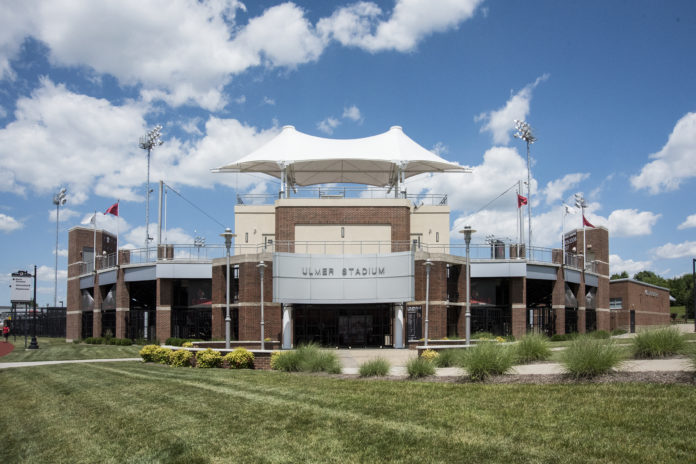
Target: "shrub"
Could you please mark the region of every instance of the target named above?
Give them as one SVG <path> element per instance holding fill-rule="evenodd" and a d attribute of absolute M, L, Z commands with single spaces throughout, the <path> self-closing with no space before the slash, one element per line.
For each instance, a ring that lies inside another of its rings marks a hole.
<path fill-rule="evenodd" d="M 270 361 L 270 365 L 271 369 L 276 370 L 280 370 L 278 359 L 283 356 L 286 352 L 275 351 L 271 353 Z"/>
<path fill-rule="evenodd" d="M 209 348 L 202 351 L 198 351 L 196 355 L 196 363 L 197 367 L 204 368 L 214 368 L 222 366 L 222 356 L 220 352 Z"/>
<path fill-rule="evenodd" d="M 612 335 L 608 332 L 603 330 L 599 330 L 597 331 L 592 332 L 589 334 L 592 338 L 599 339 L 609 339 Z"/>
<path fill-rule="evenodd" d="M 169 357 L 172 350 L 169 348 L 162 347 L 158 347 L 154 352 L 153 357 L 153 361 L 162 364 L 169 364 Z"/>
<path fill-rule="evenodd" d="M 595 339 L 585 336 L 575 338 L 561 356 L 561 361 L 568 373 L 577 378 L 586 377 L 591 377 L 609 372 L 610 370 L 619 366 L 622 361 L 621 350 L 611 341 L 607 341 Z"/>
<path fill-rule="evenodd" d="M 82 343 L 82 340 L 80 339 L 74 339 L 73 342 L 73 344 L 78 344 Z"/>
<path fill-rule="evenodd" d="M 443 368 L 456 366 L 460 364 L 461 357 L 463 356 L 466 350 L 462 349 L 444 349 L 439 352 L 439 356 L 435 357 L 434 363 L 436 367 Z"/>
<path fill-rule="evenodd" d="M 87 344 L 103 344 L 105 343 L 105 339 L 101 337 L 89 337 L 84 340 L 84 342 Z"/>
<path fill-rule="evenodd" d="M 185 342 L 181 344 L 182 347 L 190 348 L 194 346 L 192 342 L 188 341 Z"/>
<path fill-rule="evenodd" d="M 155 351 L 159 348 L 161 348 L 157 345 L 145 345 L 140 351 L 139 353 L 141 357 L 142 357 L 144 362 L 153 362 L 156 360 L 154 359 Z"/>
<path fill-rule="evenodd" d="M 183 343 L 188 340 L 183 338 L 175 337 L 170 337 L 166 339 L 165 344 L 165 345 L 176 346 L 182 346 Z"/>
<path fill-rule="evenodd" d="M 408 361 L 407 366 L 407 371 L 410 378 L 418 378 L 435 375 L 435 367 L 433 363 L 421 357 L 417 357 Z"/>
<path fill-rule="evenodd" d="M 614 336 L 622 335 L 627 333 L 628 332 L 624 329 L 615 329 L 611 331 L 611 335 Z"/>
<path fill-rule="evenodd" d="M 386 359 L 382 358 L 378 358 L 371 360 L 364 363 L 359 367 L 359 373 L 360 377 L 386 376 L 389 372 L 390 368 L 390 363 Z"/>
<path fill-rule="evenodd" d="M 579 333 L 569 333 L 567 334 L 555 334 L 550 337 L 550 341 L 552 342 L 565 341 L 573 340 L 578 337 Z"/>
<path fill-rule="evenodd" d="M 436 351 L 430 349 L 426 349 L 421 353 L 420 357 L 426 360 L 431 362 L 435 360 L 439 357 L 439 353 Z"/>
<path fill-rule="evenodd" d="M 474 333 L 471 338 L 475 339 L 484 340 L 491 340 L 496 338 L 493 334 L 489 332 L 480 331 L 475 333 Z"/>
<path fill-rule="evenodd" d="M 242 347 L 238 347 L 231 352 L 226 354 L 222 359 L 230 368 L 239 369 L 250 369 L 254 367 L 254 357 L 253 353 Z"/>
<path fill-rule="evenodd" d="M 273 353 L 271 357 L 271 368 L 277 370 L 288 372 L 296 372 L 300 370 L 299 361 L 300 358 L 296 350 L 289 351 L 277 352 Z"/>
<path fill-rule="evenodd" d="M 174 367 L 191 367 L 191 361 L 193 357 L 193 353 L 187 350 L 181 349 L 175 351 L 171 351 L 169 355 L 169 364 Z"/>
<path fill-rule="evenodd" d="M 517 359 L 519 363 L 527 363 L 535 361 L 541 361 L 546 360 L 551 356 L 551 352 L 547 337 L 540 334 L 527 334 L 521 338 L 515 348 L 516 348 Z"/>
<path fill-rule="evenodd" d="M 502 346 L 490 343 L 476 344 L 473 348 L 468 349 L 461 360 L 461 367 L 465 369 L 472 380 L 483 380 L 492 375 L 498 375 L 506 373 L 512 368 L 515 358 L 515 352 L 513 348 L 508 346 Z"/>
<path fill-rule="evenodd" d="M 340 364 L 337 357 L 334 353 L 319 349 L 318 345 L 312 344 L 298 346 L 297 350 L 273 353 L 271 359 L 271 368 L 287 372 L 295 372 L 299 371 L 306 372 L 317 372 L 340 373 L 341 369 Z"/>
<path fill-rule="evenodd" d="M 644 331 L 639 333 L 633 338 L 632 345 L 633 356 L 637 358 L 654 358 L 668 356 L 676 354 L 684 349 L 685 345 L 685 340 L 678 328 L 671 327 L 662 328 Z"/>

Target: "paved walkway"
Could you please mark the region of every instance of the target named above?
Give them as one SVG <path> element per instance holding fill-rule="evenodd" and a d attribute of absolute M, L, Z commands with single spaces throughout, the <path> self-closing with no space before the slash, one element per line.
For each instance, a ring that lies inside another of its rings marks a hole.
<path fill-rule="evenodd" d="M 21 362 L 0 362 L 0 369 L 22 367 L 63 364 L 82 363 L 94 363 L 109 362 L 132 361 L 141 361 L 140 357 L 136 358 L 126 358 L 104 359 L 73 360 L 47 361 Z"/>

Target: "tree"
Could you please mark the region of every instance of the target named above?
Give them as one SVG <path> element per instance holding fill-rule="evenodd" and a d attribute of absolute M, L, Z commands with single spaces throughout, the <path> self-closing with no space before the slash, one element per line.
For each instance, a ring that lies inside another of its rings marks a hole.
<path fill-rule="evenodd" d="M 636 280 L 653 285 L 668 288 L 668 281 L 651 271 L 640 271 L 639 273 L 635 274 L 633 278 Z"/>
<path fill-rule="evenodd" d="M 620 279 L 629 278 L 629 274 L 625 270 L 620 273 L 621 274 L 616 273 L 611 275 L 610 280 L 615 280 Z"/>

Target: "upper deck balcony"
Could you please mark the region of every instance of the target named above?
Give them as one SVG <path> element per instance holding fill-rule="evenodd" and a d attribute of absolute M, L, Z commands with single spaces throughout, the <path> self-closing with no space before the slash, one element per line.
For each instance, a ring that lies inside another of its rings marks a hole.
<path fill-rule="evenodd" d="M 344 199 L 388 199 L 397 198 L 410 200 L 414 206 L 420 207 L 421 205 L 446 206 L 448 199 L 447 194 L 409 194 L 405 191 L 397 192 L 393 189 L 370 187 L 319 186 L 321 187 L 309 187 L 297 189 L 289 198 L 298 199 L 325 199 L 329 200 Z M 277 200 L 283 198 L 280 192 L 276 194 L 267 193 L 261 194 L 237 194 L 237 205 L 265 205 L 272 204 Z"/>

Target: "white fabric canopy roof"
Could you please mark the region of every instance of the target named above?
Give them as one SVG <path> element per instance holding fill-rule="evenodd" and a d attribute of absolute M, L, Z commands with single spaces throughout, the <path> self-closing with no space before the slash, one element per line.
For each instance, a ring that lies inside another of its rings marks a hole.
<path fill-rule="evenodd" d="M 330 139 L 313 136 L 299 132 L 292 126 L 285 126 L 280 134 L 255 151 L 237 161 L 212 170 L 214 172 L 260 172 L 280 179 L 285 168 L 288 183 L 301 186 L 331 183 L 353 183 L 384 187 L 398 184 L 400 174 L 405 178 L 428 172 L 471 172 L 468 168 L 449 162 L 420 146 L 405 134 L 400 126 L 393 126 L 386 133 L 359 139 Z"/>

